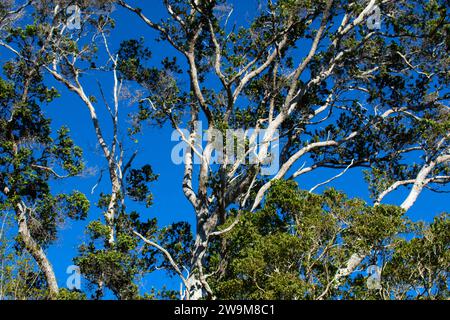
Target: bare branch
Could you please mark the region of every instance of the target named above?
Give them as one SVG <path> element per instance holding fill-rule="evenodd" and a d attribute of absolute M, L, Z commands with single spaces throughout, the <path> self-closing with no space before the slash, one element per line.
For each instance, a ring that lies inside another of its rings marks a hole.
<path fill-rule="evenodd" d="M 183 274 L 181 270 L 171 255 L 168 251 L 158 244 L 148 239 L 139 233 L 135 231 L 132 232 L 139 237 L 142 240 L 149 245 L 156 248 L 157 249 L 162 252 L 173 268 L 175 272 L 176 272 L 183 282 L 187 288 L 187 284 L 186 279 Z"/>
<path fill-rule="evenodd" d="M 324 182 L 318 184 L 309 190 L 310 194 L 311 193 L 318 188 L 331 182 L 337 179 L 342 176 L 353 166 L 355 161 L 354 162 L 354 158 L 349 165 L 340 173 L 333 177 L 329 179 Z"/>

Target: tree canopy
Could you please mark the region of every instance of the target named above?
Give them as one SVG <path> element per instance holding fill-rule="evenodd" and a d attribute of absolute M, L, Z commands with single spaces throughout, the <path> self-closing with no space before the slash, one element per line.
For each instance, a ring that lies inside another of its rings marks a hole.
<path fill-rule="evenodd" d="M 234 18 L 241 2 L 222 0 L 161 0 L 157 17 L 143 1 L 117 0 L 8 1 L 0 3 L 0 217 L 4 221 L 0 234 L 0 299 L 100 299 L 110 296 L 123 299 L 449 299 L 450 231 L 448 213 L 435 211 L 431 202 L 424 222 L 415 221 L 408 215 L 419 197 L 434 191 L 447 205 L 450 176 L 450 89 L 450 6 L 447 0 L 262 0 L 244 17 Z M 63 233 L 61 226 L 67 219 L 85 223 L 85 233 L 72 260 L 89 286 L 72 290 L 64 288 L 65 279 L 58 279 L 47 252 Z M 147 214 L 158 200 L 153 193 L 160 188 L 159 178 L 175 164 L 174 156 L 179 156 L 183 171 L 167 192 L 181 189 L 184 199 L 173 198 L 172 210 L 163 214 L 172 217 L 186 200 L 190 207 L 183 220 L 162 225 L 160 216 Z M 157 163 L 156 157 L 141 158 L 142 151 L 152 149 L 156 138 L 150 129 L 172 134 L 181 144 L 172 153 L 172 163 Z M 65 119 L 67 100 L 78 109 L 90 137 L 87 145 L 69 129 L 70 119 Z M 144 291 L 140 283 L 159 270 L 181 283 L 181 289 L 160 285 Z M 364 191 L 355 186 L 352 198 L 339 187 L 340 176 L 351 175 L 366 187 Z M 82 178 L 94 174 L 99 181 L 88 191 L 80 190 Z M 139 25 L 138 37 L 128 38 L 126 19 Z M 72 191 L 60 192 L 58 186 L 68 180 Z M 94 153 L 97 170 L 86 160 Z M 47 106 L 63 102 L 56 113 Z M 312 189 L 303 184 L 306 178 L 313 183 Z"/>

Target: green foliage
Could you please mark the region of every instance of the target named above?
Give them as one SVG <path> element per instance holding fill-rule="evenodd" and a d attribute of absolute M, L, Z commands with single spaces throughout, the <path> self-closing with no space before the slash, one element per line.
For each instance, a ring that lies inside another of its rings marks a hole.
<path fill-rule="evenodd" d="M 82 255 L 74 260 L 78 267 L 79 266 L 83 274 L 92 282 L 107 286 L 110 289 L 121 299 L 132 299 L 136 297 L 137 293 L 137 286 L 133 282 L 136 270 L 136 263 L 130 256 L 123 252 L 115 250 L 97 250 L 94 252 L 90 252 L 82 246 L 80 250 Z"/>
<path fill-rule="evenodd" d="M 15 243 L 15 239 L 10 236 L 15 230 L 14 226 L 15 222 L 13 217 L 9 212 L 1 211 L 0 214 L 0 300 L 41 300 L 48 299 L 48 292 L 46 286 L 45 280 L 42 275 L 36 267 L 34 262 L 31 256 L 25 252 L 19 252 L 14 249 Z"/>
<path fill-rule="evenodd" d="M 91 221 L 87 227 L 87 233 L 88 231 L 90 237 L 94 240 L 105 238 L 108 236 L 109 232 L 109 228 L 103 224 L 99 221 Z"/>
<path fill-rule="evenodd" d="M 432 223 L 428 225 L 422 223 L 417 224 L 414 236 L 411 240 L 400 239 L 397 243 L 391 259 L 387 263 L 384 269 L 385 283 L 391 287 L 391 297 L 397 299 L 425 299 L 429 298 L 447 300 L 450 294 L 448 285 L 450 270 L 449 272 L 450 258 L 449 252 L 450 246 L 450 225 L 449 214 L 442 214 L 434 219 Z"/>
<path fill-rule="evenodd" d="M 170 274 L 174 274 L 172 267 L 161 253 L 155 249 L 139 242 L 132 230 L 135 230 L 144 235 L 149 239 L 157 238 L 179 263 L 186 263 L 189 258 L 189 248 L 193 242 L 189 224 L 185 223 L 177 223 L 159 230 L 156 219 L 149 220 L 145 222 L 139 221 L 139 215 L 135 212 L 128 214 L 123 213 L 118 216 L 115 225 L 115 241 L 113 245 L 109 243 L 110 228 L 99 221 L 92 221 L 86 229 L 90 240 L 79 247 L 79 255 L 73 260 L 80 268 L 82 273 L 90 282 L 92 288 L 96 288 L 94 297 L 99 299 L 103 296 L 105 287 L 110 289 L 118 299 L 153 299 L 157 297 L 164 299 L 173 298 L 178 294 L 165 289 L 141 296 L 138 290 L 137 283 L 148 273 L 161 268 L 166 268 Z"/>
<path fill-rule="evenodd" d="M 375 298 L 379 299 L 410 298 L 440 298 L 448 294 L 446 283 L 448 279 L 448 250 L 449 240 L 448 215 L 442 215 L 429 225 L 411 223 L 403 214 L 401 208 L 390 206 L 370 207 L 361 200 L 348 198 L 343 194 L 332 189 L 327 190 L 322 196 L 301 191 L 293 181 L 278 181 L 270 190 L 264 208 L 255 213 L 244 213 L 240 216 L 238 225 L 220 241 L 210 259 L 210 270 L 221 270 L 211 283 L 220 299 L 316 299 L 325 291 L 325 299 L 339 299 L 343 297 L 354 299 Z M 335 283 L 331 282 L 339 268 L 345 267 L 347 261 L 354 253 L 363 254 L 365 258 L 357 269 L 364 271 L 371 265 L 382 261 L 382 289 L 376 292 L 368 289 L 366 284 L 367 276 L 357 272 Z M 404 235 L 415 232 L 415 237 L 409 241 Z M 429 283 L 424 287 L 421 279 L 429 279 Z M 413 287 L 416 291 L 410 292 Z"/>
<path fill-rule="evenodd" d="M 302 148 L 311 148 L 301 155 L 312 171 L 321 167 L 337 169 L 362 166 L 374 200 L 397 181 L 411 181 L 425 165 L 448 153 L 450 124 L 448 107 L 450 32 L 448 0 L 379 2 L 383 15 L 383 31 L 372 31 L 365 22 L 353 26 L 367 5 L 364 1 L 332 1 L 328 18 L 325 12 L 329 0 L 294 0 L 262 1 L 248 22 L 230 26 L 231 8 L 227 0 L 202 1 L 180 0 L 162 1 L 169 10 L 163 18 L 148 23 L 158 34 L 158 41 L 172 44 L 184 61 L 166 55 L 156 64 L 145 38 L 123 40 L 117 48 L 107 45 L 108 60 L 102 51 L 114 27 L 112 0 L 84 0 L 31 3 L 18 12 L 14 0 L 0 2 L 0 39 L 5 50 L 13 47 L 12 58 L 4 58 L 0 80 L 0 216 L 12 214 L 16 219 L 7 233 L 0 232 L 1 286 L 0 299 L 49 299 L 46 278 L 36 268 L 36 252 L 42 252 L 58 239 L 58 228 L 66 219 L 85 220 L 92 211 L 93 199 L 76 190 L 55 194 L 52 181 L 80 176 L 84 169 L 82 148 L 76 146 L 67 127 L 55 128 L 43 108 L 64 93 L 51 86 L 48 76 L 57 72 L 63 77 L 53 77 L 79 95 L 90 108 L 109 104 L 102 89 L 99 97 L 91 87 L 83 89 L 87 77 L 102 79 L 100 73 L 113 71 L 120 85 L 120 109 L 125 97 L 132 106 L 127 119 L 121 119 L 109 130 L 103 130 L 102 112 L 91 113 L 97 135 L 107 132 L 102 147 L 109 166 L 111 187 L 101 191 L 97 205 L 104 217 L 88 222 L 85 237 L 74 260 L 91 286 L 84 292 L 60 290 L 59 300 L 85 299 L 91 292 L 99 300 L 108 288 L 119 299 L 176 299 L 180 293 L 164 288 L 153 288 L 143 294 L 137 289 L 141 278 L 158 269 L 166 269 L 170 276 L 178 275 L 164 254 L 138 237 L 137 233 L 161 245 L 183 271 L 199 272 L 199 265 L 192 262 L 201 255 L 214 296 L 229 299 L 448 299 L 449 233 L 448 214 L 442 214 L 430 223 L 410 222 L 399 207 L 385 205 L 371 206 L 359 199 L 352 199 L 331 188 L 318 195 L 301 190 L 293 180 L 275 181 L 256 212 L 247 212 L 256 192 L 269 178 L 259 176 L 259 165 L 242 164 L 232 176 L 228 166 L 209 166 L 204 190 L 199 190 L 192 204 L 197 217 L 194 238 L 189 222 L 176 222 L 162 228 L 156 219 L 148 219 L 143 215 L 154 202 L 151 187 L 158 177 L 149 164 L 135 169 L 131 161 L 122 167 L 123 153 L 129 146 L 118 137 L 127 130 L 136 145 L 144 123 L 188 129 L 198 119 L 223 132 L 227 129 L 267 128 L 281 118 L 281 166 Z M 433 167 L 427 187 L 434 191 L 448 180 L 450 169 L 446 161 Z M 66 5 L 77 4 L 85 13 L 81 29 L 68 31 Z M 378 264 L 382 270 L 381 289 L 368 290 L 366 268 Z M 350 276 L 335 277 L 355 254 L 364 257 Z M 25 223 L 33 243 L 26 245 L 26 235 L 17 233 L 18 224 Z M 316 51 L 308 53 L 321 25 L 325 27 Z M 237 218 L 238 224 L 221 238 L 210 233 L 230 227 Z M 199 181 L 183 182 L 185 192 L 197 185 Z M 329 146 L 311 147 L 311 143 L 330 141 Z M 191 179 L 187 169 L 184 180 Z"/>
<path fill-rule="evenodd" d="M 156 69 L 150 69 L 144 68 L 141 62 L 147 60 L 151 58 L 151 51 L 144 46 L 144 39 L 142 38 L 139 40 L 130 40 L 122 42 L 118 55 L 120 63 L 118 69 L 123 75 L 127 79 L 136 81 L 140 82 L 149 81 L 154 77 L 157 76 Z"/>
<path fill-rule="evenodd" d="M 67 178 L 79 174 L 84 168 L 82 150 L 71 140 L 67 127 L 62 127 L 54 139 L 51 120 L 46 117 L 43 110 L 44 105 L 51 102 L 60 95 L 56 89 L 45 84 L 42 66 L 45 54 L 37 54 L 32 49 L 34 41 L 43 30 L 43 25 L 29 25 L 22 28 L 18 27 L 10 30 L 5 42 L 18 45 L 18 56 L 3 62 L 3 75 L 0 79 L 0 107 L 0 207 L 3 212 L 13 213 L 16 219 L 16 226 L 10 237 L 15 240 L 11 245 L 15 251 L 6 250 L 7 261 L 2 259 L 2 265 L 7 266 L 6 273 L 6 297 L 21 299 L 47 299 L 54 295 L 49 293 L 47 279 L 36 265 L 41 266 L 45 249 L 57 239 L 58 228 L 66 218 L 77 219 L 86 219 L 90 204 L 85 195 L 76 190 L 72 193 L 56 194 L 52 191 L 51 180 Z M 15 294 L 11 286 L 17 286 Z M 18 267 L 11 267 L 15 262 Z"/>
<path fill-rule="evenodd" d="M 63 221 L 64 216 L 75 219 L 85 218 L 89 209 L 89 203 L 85 196 L 79 192 L 55 196 L 51 192 L 49 183 L 51 178 L 62 178 L 55 171 L 64 170 L 69 177 L 80 173 L 83 168 L 82 151 L 72 140 L 69 136 L 69 130 L 64 127 L 59 130 L 57 139 L 51 139 L 50 120 L 45 118 L 41 110 L 41 103 L 54 99 L 57 94 L 53 89 L 48 90 L 42 83 L 42 75 L 30 66 L 26 66 L 23 62 L 13 60 L 6 65 L 5 70 L 7 80 L 3 79 L 0 82 L 5 91 L 0 99 L 3 106 L 0 121 L 3 128 L 0 134 L 0 184 L 1 190 L 9 190 L 2 199 L 2 206 L 13 210 L 19 202 L 31 203 L 34 209 L 29 213 L 29 228 L 32 234 L 40 244 L 45 246 L 56 239 L 57 224 Z"/>
<path fill-rule="evenodd" d="M 139 169 L 131 169 L 126 179 L 127 183 L 127 195 L 131 197 L 134 201 L 145 201 L 146 206 L 149 207 L 152 205 L 153 197 L 149 189 L 148 184 L 157 180 L 159 175 L 154 174 L 152 169 L 150 165 L 146 165 Z"/>
<path fill-rule="evenodd" d="M 137 40 L 127 40 L 122 42 L 118 51 L 118 69 L 123 79 L 136 82 L 145 87 L 147 96 L 140 100 L 138 106 L 138 110 L 133 116 L 133 125 L 129 130 L 129 134 L 134 135 L 140 133 L 142 129 L 142 124 L 149 121 L 158 125 L 163 125 L 169 118 L 173 121 L 177 120 L 181 114 L 179 114 L 187 101 L 186 95 L 181 92 L 177 82 L 176 75 L 182 72 L 177 63 L 176 58 L 165 57 L 161 62 L 161 67 L 147 67 L 146 64 L 151 57 L 151 51 L 145 47 L 144 38 Z"/>
<path fill-rule="evenodd" d="M 57 298 L 59 300 L 86 300 L 86 296 L 84 293 L 77 291 L 71 291 L 65 288 L 61 288 L 61 289 Z"/>

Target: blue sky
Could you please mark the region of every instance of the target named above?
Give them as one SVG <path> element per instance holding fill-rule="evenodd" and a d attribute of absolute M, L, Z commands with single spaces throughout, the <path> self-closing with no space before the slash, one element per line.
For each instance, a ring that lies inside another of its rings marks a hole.
<path fill-rule="evenodd" d="M 172 149 L 176 143 L 171 141 L 172 128 L 167 126 L 163 128 L 146 127 L 139 138 L 139 154 L 135 162 L 136 168 L 147 163 L 151 164 L 155 173 L 159 174 L 159 180 L 153 184 L 154 205 L 147 209 L 142 206 L 137 206 L 140 210 L 143 219 L 157 217 L 160 225 L 164 226 L 176 221 L 188 221 L 194 224 L 195 220 L 191 206 L 185 198 L 181 188 L 181 181 L 184 169 L 182 165 L 178 166 L 173 164 L 171 158 Z M 53 119 L 54 128 L 64 125 L 69 127 L 76 143 L 84 148 L 86 158 L 88 166 L 101 169 L 105 164 L 93 138 L 94 133 L 87 109 L 73 93 L 67 93 L 51 104 L 46 110 L 49 117 Z M 176 56 L 180 62 L 185 62 L 177 51 L 164 44 L 154 41 L 157 35 L 139 20 L 129 13 L 119 8 L 113 16 L 117 23 L 117 27 L 109 38 L 112 50 L 117 49 L 122 40 L 144 37 L 146 42 L 152 53 L 151 63 L 158 64 L 166 56 Z M 48 255 L 54 266 L 60 286 L 64 287 L 67 278 L 66 269 L 72 262 L 80 242 L 86 239 L 84 229 L 87 223 L 68 221 L 61 231 L 57 243 L 49 248 Z M 75 178 L 70 181 L 59 181 L 54 190 L 60 192 L 70 192 L 73 188 L 91 195 L 91 190 L 98 180 L 98 175 L 81 179 Z M 149 291 L 152 286 L 159 288 L 164 285 L 170 288 L 179 289 L 179 280 L 175 278 L 169 278 L 164 271 L 157 271 L 144 279 L 141 290 Z M 258 1 L 246 0 L 248 1 L 234 1 L 234 11 L 235 19 L 230 19 L 230 24 L 234 23 L 239 24 L 248 22 L 251 13 L 258 4 Z M 162 5 L 162 1 L 154 0 L 150 1 L 138 1 L 136 6 L 141 7 L 147 16 L 156 21 L 167 15 L 166 11 Z M 90 198 L 95 204 L 101 191 L 108 192 L 109 184 L 108 176 L 105 171 L 102 182 Z M 111 88 L 112 82 L 110 74 L 106 76 L 110 78 L 103 79 L 102 84 L 106 88 Z M 108 119 L 107 111 L 99 106 L 98 110 L 100 119 Z M 102 213 L 93 206 L 89 220 L 99 216 Z M 129 112 L 126 104 L 121 111 L 123 117 Z M 130 155 L 136 146 L 130 143 Z M 97 89 L 97 85 L 93 84 L 93 90 Z M 108 127 L 106 122 L 101 125 Z M 128 210 L 134 209 L 129 205 Z M 54 85 L 62 89 L 59 84 Z"/>
<path fill-rule="evenodd" d="M 157 217 L 161 226 L 178 221 L 194 221 L 193 212 L 181 189 L 181 182 L 183 174 L 183 166 L 174 165 L 171 160 L 171 152 L 176 143 L 171 141 L 171 127 L 158 128 L 146 127 L 142 135 L 138 137 L 140 144 L 127 143 L 130 156 L 136 147 L 140 151 L 135 163 L 136 167 L 148 163 L 159 176 L 159 181 L 153 184 L 154 205 L 147 209 L 143 206 L 129 207 L 130 210 L 137 209 L 141 212 L 143 219 Z M 77 96 L 55 83 L 56 88 L 61 89 L 62 96 L 45 108 L 45 113 L 52 119 L 55 130 L 63 125 L 68 126 L 76 143 L 84 149 L 87 166 L 97 170 L 95 175 L 54 182 L 53 187 L 56 192 L 69 192 L 75 189 L 87 194 L 92 203 L 97 202 L 100 192 L 109 192 L 109 179 L 105 171 L 102 182 L 92 195 L 90 190 L 97 182 L 101 168 L 106 165 L 97 147 L 93 129 L 87 109 Z M 180 62 L 185 60 L 167 45 L 153 41 L 157 34 L 130 13 L 120 9 L 112 15 L 118 23 L 110 38 L 112 50 L 116 50 L 120 42 L 127 39 L 144 37 L 153 54 L 151 63 L 158 64 L 165 56 L 177 56 Z M 61 228 L 57 242 L 49 248 L 48 252 L 61 287 L 65 287 L 67 278 L 66 271 L 67 267 L 73 264 L 72 260 L 76 255 L 78 245 L 87 238 L 84 233 L 86 222 L 67 221 Z M 425 190 L 408 215 L 414 220 L 430 220 L 435 215 L 447 210 L 450 198 L 449 194 L 435 194 Z M 370 201 L 368 189 L 360 169 L 353 169 L 330 185 L 344 191 L 351 197 L 359 197 Z M 235 9 L 228 24 L 245 24 L 258 6 L 258 0 L 235 1 L 231 1 Z M 148 292 L 152 286 L 159 288 L 163 285 L 177 289 L 180 281 L 176 278 L 170 279 L 163 271 L 156 272 L 145 279 L 142 290 Z M 132 1 L 144 10 L 142 11 L 156 22 L 166 14 L 160 0 Z M 318 170 L 297 180 L 301 188 L 307 189 L 337 174 L 329 170 Z M 385 198 L 385 203 L 400 204 L 406 195 L 406 189 Z M 111 90 L 111 75 L 107 74 L 104 78 L 99 78 L 107 95 Z M 95 82 L 87 76 L 84 80 L 89 92 L 94 94 L 98 91 Z M 109 120 L 107 111 L 98 103 L 99 118 Z M 102 213 L 93 206 L 88 221 L 93 221 Z M 124 118 L 132 109 L 124 103 L 120 112 Z M 110 130 L 109 123 L 102 121 L 101 125 Z M 126 140 L 126 132 L 122 132 L 122 137 Z"/>

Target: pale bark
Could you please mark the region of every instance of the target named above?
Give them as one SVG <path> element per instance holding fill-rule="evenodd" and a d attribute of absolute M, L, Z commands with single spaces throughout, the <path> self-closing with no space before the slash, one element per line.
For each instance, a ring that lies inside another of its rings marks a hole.
<path fill-rule="evenodd" d="M 445 176 L 433 175 L 432 173 L 438 165 L 445 164 L 450 161 L 450 155 L 445 155 L 445 154 L 438 157 L 434 160 L 430 160 L 423 165 L 415 177 L 411 179 L 396 181 L 378 195 L 375 201 L 374 205 L 380 205 L 385 197 L 399 188 L 399 187 L 404 186 L 413 185 L 407 196 L 400 206 L 405 212 L 409 211 L 417 200 L 424 188 L 433 183 L 440 184 L 445 184 L 450 182 L 450 176 Z"/>
<path fill-rule="evenodd" d="M 429 181 L 427 178 L 431 172 L 436 166 L 436 165 L 450 161 L 450 155 L 444 155 L 439 157 L 434 161 L 432 161 L 424 165 L 419 172 L 416 178 L 412 189 L 407 197 L 401 205 L 401 208 L 407 211 L 412 207 L 425 187 Z"/>
<path fill-rule="evenodd" d="M 40 246 L 33 238 L 28 227 L 27 218 L 27 210 L 31 210 L 23 203 L 18 203 L 16 207 L 16 213 L 19 226 L 19 234 L 24 244 L 25 248 L 28 252 L 34 259 L 43 273 L 45 277 L 48 286 L 50 298 L 52 299 L 56 299 L 59 293 L 59 289 L 55 274 L 52 266 L 44 251 Z"/>
<path fill-rule="evenodd" d="M 335 287 L 339 286 L 339 283 L 341 279 L 347 277 L 355 271 L 356 269 L 366 257 L 366 255 L 359 253 L 354 253 L 346 262 L 344 267 L 338 269 L 333 278 L 327 285 L 325 289 L 317 298 L 317 300 L 321 300 L 327 295 L 329 291 L 333 286 Z"/>
<path fill-rule="evenodd" d="M 228 77 L 224 71 L 227 66 L 222 52 L 226 47 L 226 40 L 222 43 L 221 34 L 214 30 L 215 26 L 210 17 L 204 15 L 206 22 L 201 22 L 190 30 L 186 22 L 196 13 L 203 14 L 194 4 L 190 16 L 179 15 L 166 3 L 168 13 L 186 34 L 187 42 L 172 39 L 170 28 L 154 22 L 145 16 L 142 11 L 130 6 L 124 1 L 118 1 L 122 6 L 133 12 L 150 27 L 162 34 L 164 38 L 186 57 L 189 67 L 191 94 L 196 98 L 197 106 L 192 108 L 194 115 L 191 120 L 200 118 L 200 112 L 193 109 L 200 109 L 208 120 L 209 130 L 214 130 L 214 120 L 206 98 L 206 91 L 201 87 L 195 49 L 200 33 L 209 31 L 214 52 L 213 69 L 222 85 L 226 99 L 226 110 L 224 119 L 228 120 L 236 103 L 246 88 L 254 79 L 268 71 L 273 75 L 272 89 L 268 89 L 262 102 L 271 101 L 267 117 L 256 122 L 257 130 L 264 123 L 266 131 L 258 156 L 262 160 L 267 153 L 269 145 L 278 131 L 294 112 L 302 111 L 301 101 L 309 89 L 330 77 L 346 56 L 357 48 L 341 49 L 342 39 L 365 21 L 377 4 L 376 0 L 367 1 L 359 14 L 355 14 L 353 21 L 351 12 L 344 14 L 342 21 L 328 47 L 334 50 L 334 54 L 322 68 L 321 72 L 300 87 L 300 79 L 320 50 L 324 38 L 327 33 L 333 1 L 328 0 L 321 16 L 315 17 L 321 21 L 313 37 L 312 43 L 307 54 L 291 74 L 284 78 L 288 92 L 277 113 L 274 98 L 269 91 L 277 89 L 277 76 L 280 53 L 288 46 L 289 32 L 295 26 L 292 20 L 287 21 L 285 29 L 276 34 L 264 45 L 234 74 Z M 210 142 L 202 152 L 200 171 L 198 177 L 198 190 L 193 190 L 193 149 L 185 155 L 185 169 L 182 187 L 185 195 L 194 209 L 197 221 L 197 230 L 187 287 L 193 289 L 187 297 L 194 298 L 204 297 L 206 293 L 213 297 L 203 274 L 203 259 L 208 249 L 210 237 L 221 235 L 216 229 L 220 223 L 220 210 L 226 210 L 227 206 L 243 199 L 242 204 L 245 205 L 258 177 L 258 171 L 247 170 L 245 178 L 236 174 L 243 161 L 239 160 L 229 170 L 223 166 L 219 169 L 224 171 L 226 178 L 222 182 L 226 190 L 222 199 L 215 199 L 216 195 L 208 197 L 208 185 L 212 172 L 210 165 L 212 146 Z M 283 179 L 301 158 L 320 148 L 334 148 L 354 139 L 360 135 L 361 131 L 376 125 L 375 120 L 362 129 L 336 140 L 328 138 L 324 141 L 309 143 L 302 147 L 283 163 L 279 172 L 259 189 L 251 208 L 252 212 L 257 209 L 275 179 Z M 354 254 L 348 261 L 346 267 L 340 269 L 335 277 L 334 283 L 352 272 L 366 256 Z M 333 89 L 324 105 L 316 109 L 312 115 L 305 115 L 304 124 L 311 124 L 315 117 L 330 109 L 336 97 Z M 319 186 L 328 183 L 342 175 L 352 166 L 362 165 L 367 162 L 360 159 L 342 165 L 344 171 Z M 302 167 L 295 172 L 293 178 L 321 167 L 325 167 L 324 163 L 315 163 L 306 168 Z M 362 70 L 361 77 L 368 77 L 378 68 L 372 68 L 366 71 Z M 376 33 L 370 31 L 359 43 L 364 44 Z M 381 119 L 401 111 L 391 109 L 381 115 Z M 234 222 L 226 231 L 230 231 L 238 222 Z M 312 21 L 305 21 L 309 28 Z M 362 87 L 357 90 L 367 93 Z M 326 120 L 328 116 L 316 123 Z M 380 3 L 393 2 L 389 0 Z M 261 163 L 254 167 L 259 168 Z"/>
<path fill-rule="evenodd" d="M 96 109 L 88 96 L 85 92 L 84 88 L 79 79 L 79 72 L 76 68 L 77 57 L 75 56 L 72 62 L 68 63 L 75 76 L 73 82 L 66 78 L 58 72 L 55 65 L 51 68 L 47 66 L 46 69 L 55 79 L 65 85 L 71 91 L 77 94 L 89 110 L 91 121 L 93 125 L 97 139 L 108 165 L 108 170 L 111 183 L 111 195 L 104 215 L 109 231 L 108 243 L 111 247 L 115 242 L 115 218 L 118 205 L 119 196 L 122 192 L 124 168 L 123 167 L 123 150 L 118 150 L 118 133 L 119 111 L 119 97 L 122 85 L 118 78 L 117 69 L 118 57 L 113 55 L 110 51 L 108 43 L 105 34 L 101 33 L 103 38 L 106 51 L 113 65 L 112 73 L 114 82 L 113 93 L 114 109 L 110 108 L 105 97 L 103 96 L 105 105 L 110 113 L 113 129 L 112 143 L 108 144 L 105 138 L 98 118 Z M 103 91 L 100 86 L 101 95 L 103 95 Z"/>

